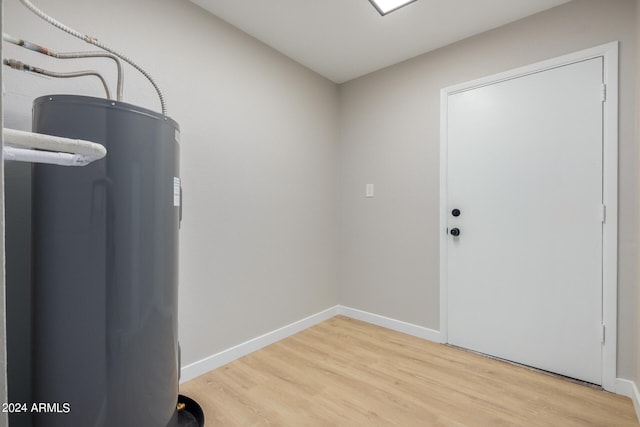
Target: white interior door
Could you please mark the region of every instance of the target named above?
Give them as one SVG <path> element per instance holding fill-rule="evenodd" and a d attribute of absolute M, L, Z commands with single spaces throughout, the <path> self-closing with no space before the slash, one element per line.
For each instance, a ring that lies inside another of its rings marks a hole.
<path fill-rule="evenodd" d="M 448 306 L 448 340 L 452 344 L 597 384 L 602 382 L 602 333 L 603 109 L 603 58 L 595 58 L 448 95 L 447 119 L 447 201 L 449 234 L 447 248 Z M 454 208 L 460 211 L 459 217 L 452 214 Z"/>

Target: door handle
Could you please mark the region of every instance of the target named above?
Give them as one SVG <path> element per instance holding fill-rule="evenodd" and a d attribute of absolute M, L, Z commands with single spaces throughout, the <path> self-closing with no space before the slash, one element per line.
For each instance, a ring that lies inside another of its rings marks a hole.
<path fill-rule="evenodd" d="M 457 228 L 452 228 L 450 231 L 450 233 L 452 236 L 457 237 L 460 235 L 460 229 L 456 227 Z"/>

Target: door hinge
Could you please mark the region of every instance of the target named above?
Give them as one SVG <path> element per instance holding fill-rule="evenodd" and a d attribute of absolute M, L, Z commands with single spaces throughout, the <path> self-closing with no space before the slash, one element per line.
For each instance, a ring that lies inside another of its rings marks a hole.
<path fill-rule="evenodd" d="M 604 223 L 606 222 L 606 205 L 601 205 L 601 222 Z"/>
<path fill-rule="evenodd" d="M 601 101 L 604 102 L 606 101 L 607 95 L 607 88 L 606 84 L 602 84 L 601 89 Z"/>
<path fill-rule="evenodd" d="M 605 342 L 605 337 L 606 329 L 604 324 L 602 324 L 601 335 L 601 343 L 604 344 Z"/>

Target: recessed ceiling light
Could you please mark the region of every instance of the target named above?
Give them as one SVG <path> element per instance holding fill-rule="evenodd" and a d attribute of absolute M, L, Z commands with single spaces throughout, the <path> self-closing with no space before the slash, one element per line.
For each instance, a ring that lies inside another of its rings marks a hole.
<path fill-rule="evenodd" d="M 418 0 L 369 0 L 371 3 L 378 11 L 383 16 L 402 7 L 414 2 Z"/>

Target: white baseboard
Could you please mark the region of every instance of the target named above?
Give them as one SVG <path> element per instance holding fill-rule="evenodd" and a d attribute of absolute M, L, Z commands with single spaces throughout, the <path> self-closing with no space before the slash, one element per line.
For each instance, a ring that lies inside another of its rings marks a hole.
<path fill-rule="evenodd" d="M 427 340 L 440 343 L 444 342 L 442 334 L 438 331 L 368 312 L 340 305 L 336 305 L 320 312 L 240 344 L 188 365 L 182 368 L 180 382 L 183 383 L 267 346 L 338 315 L 341 315 Z M 631 398 L 639 421 L 640 421 L 640 393 L 634 381 L 617 378 L 614 392 L 621 395 Z"/>
<path fill-rule="evenodd" d="M 181 373 L 180 384 L 233 361 L 303 330 L 329 319 L 337 315 L 339 311 L 339 306 L 335 306 L 305 318 L 230 348 L 196 362 L 192 363 L 181 368 Z"/>
<path fill-rule="evenodd" d="M 240 358 L 301 331 L 331 318 L 338 314 L 390 329 L 435 342 L 443 342 L 439 331 L 356 309 L 339 305 L 337 305 L 323 311 L 270 332 L 185 366 L 181 368 L 180 382 L 183 383 Z"/>
<path fill-rule="evenodd" d="M 444 343 L 441 332 L 424 327 L 364 311 L 344 306 L 338 306 L 338 314 L 396 331 L 431 341 L 440 343 Z"/>
<path fill-rule="evenodd" d="M 637 418 L 640 422 L 640 394 L 635 382 L 630 380 L 618 378 L 616 380 L 616 386 L 615 393 L 631 398 L 633 403 Z"/>

